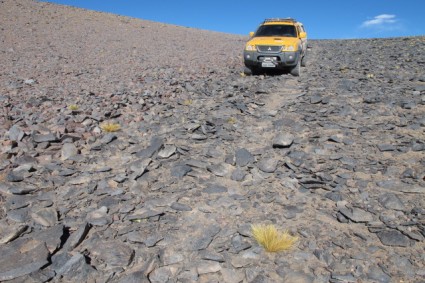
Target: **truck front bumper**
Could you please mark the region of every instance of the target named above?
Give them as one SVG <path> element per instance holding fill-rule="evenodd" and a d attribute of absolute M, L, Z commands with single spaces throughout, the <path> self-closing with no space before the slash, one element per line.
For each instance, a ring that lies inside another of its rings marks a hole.
<path fill-rule="evenodd" d="M 296 66 L 300 58 L 300 51 L 290 52 L 290 51 L 275 53 L 264 53 L 256 51 L 248 51 L 244 50 L 244 63 L 246 67 L 251 68 L 276 69 L 285 69 Z"/>

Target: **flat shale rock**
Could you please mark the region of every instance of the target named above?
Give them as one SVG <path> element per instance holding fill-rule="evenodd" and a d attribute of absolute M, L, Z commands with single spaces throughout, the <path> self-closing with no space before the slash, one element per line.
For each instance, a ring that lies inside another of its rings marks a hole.
<path fill-rule="evenodd" d="M 404 204 L 402 202 L 395 194 L 388 193 L 380 196 L 378 200 L 380 204 L 384 206 L 386 208 L 390 209 L 403 211 L 405 208 Z"/>
<path fill-rule="evenodd" d="M 387 231 L 384 231 L 376 233 L 378 237 L 382 243 L 383 244 L 387 246 L 393 246 L 406 247 L 410 245 L 410 242 L 408 237 L 404 235 L 400 232 L 395 230 L 391 230 Z"/>
<path fill-rule="evenodd" d="M 106 206 L 105 206 L 100 207 L 100 208 L 89 213 L 88 212 L 86 219 L 89 224 L 97 226 L 102 226 L 110 224 L 112 221 L 109 215 L 108 214 L 108 210 Z"/>
<path fill-rule="evenodd" d="M 240 149 L 238 149 L 235 153 L 235 157 L 236 165 L 241 166 L 239 167 L 244 167 L 251 163 L 253 163 L 255 160 L 254 156 L 246 149 L 242 148 Z"/>
<path fill-rule="evenodd" d="M 367 222 L 373 221 L 373 215 L 370 213 L 364 210 L 357 208 L 342 208 L 338 211 L 341 213 L 346 217 L 348 218 L 354 222 L 358 223 Z"/>
<path fill-rule="evenodd" d="M 129 265 L 133 261 L 134 257 L 134 250 L 127 245 L 123 243 L 116 241 L 110 241 L 108 242 L 99 242 L 94 245 L 91 250 L 91 254 L 96 257 L 99 261 L 106 263 L 110 267 L 125 267 Z"/>
<path fill-rule="evenodd" d="M 74 144 L 70 143 L 66 143 L 62 146 L 61 153 L 61 160 L 67 160 L 74 156 L 75 156 L 78 154 L 78 150 L 76 146 Z"/>
<path fill-rule="evenodd" d="M 50 254 L 44 242 L 32 240 L 27 241 L 19 241 L 6 245 L 0 246 L 1 259 L 0 260 L 0 280 L 4 281 L 13 279 L 39 270 L 43 267 L 49 264 L 49 258 Z"/>
<path fill-rule="evenodd" d="M 91 266 L 87 264 L 87 260 L 84 255 L 78 253 L 74 255 L 68 260 L 65 264 L 55 271 L 57 275 L 61 278 L 62 281 L 69 282 L 76 280 L 80 282 L 87 282 L 91 280 L 95 280 L 97 276 L 99 276 L 98 272 Z"/>
<path fill-rule="evenodd" d="M 52 207 L 48 208 L 43 208 L 36 211 L 31 214 L 31 216 L 36 223 L 49 227 L 55 225 L 58 221 L 58 213 L 56 209 Z"/>
<path fill-rule="evenodd" d="M 291 134 L 287 133 L 279 133 L 273 140 L 273 147 L 278 148 L 284 148 L 289 147 L 291 146 L 293 142 L 295 137 Z"/>

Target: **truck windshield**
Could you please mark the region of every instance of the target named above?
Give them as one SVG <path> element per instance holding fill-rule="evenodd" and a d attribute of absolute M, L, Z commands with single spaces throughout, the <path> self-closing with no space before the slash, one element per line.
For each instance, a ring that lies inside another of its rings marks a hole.
<path fill-rule="evenodd" d="M 290 37 L 297 37 L 296 32 L 295 26 L 291 25 L 264 25 L 260 26 L 255 35 L 256 36 L 271 36 Z"/>

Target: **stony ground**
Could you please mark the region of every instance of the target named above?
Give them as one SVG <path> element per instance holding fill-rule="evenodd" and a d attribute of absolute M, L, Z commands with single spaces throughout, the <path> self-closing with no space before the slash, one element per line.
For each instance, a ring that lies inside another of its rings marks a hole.
<path fill-rule="evenodd" d="M 323 282 L 425 282 L 425 197 L 425 37 L 385 39 L 329 41 L 310 41 L 309 63 L 298 79 L 286 74 L 242 75 L 242 51 L 246 38 L 92 12 L 28 0 L 0 0 L 0 144 L 0 281 L 15 282 Z M 250 229 L 251 224 L 272 224 L 299 237 L 297 247 L 282 253 L 267 253 L 253 240 Z M 106 122 L 120 124 L 120 131 L 107 133 L 100 127 Z"/>

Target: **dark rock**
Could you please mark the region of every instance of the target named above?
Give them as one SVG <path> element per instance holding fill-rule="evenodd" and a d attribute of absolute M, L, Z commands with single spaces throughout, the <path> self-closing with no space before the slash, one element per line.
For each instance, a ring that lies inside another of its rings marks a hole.
<path fill-rule="evenodd" d="M 164 237 L 158 234 L 153 234 L 146 238 L 143 242 L 147 247 L 154 247 L 156 244 L 164 239 Z"/>
<path fill-rule="evenodd" d="M 30 234 L 32 239 L 35 239 L 40 242 L 44 241 L 46 244 L 46 246 L 51 254 L 55 253 L 61 246 L 62 242 L 62 238 L 64 234 L 64 225 L 60 224 L 49 228 L 45 230 L 34 232 Z"/>
<path fill-rule="evenodd" d="M 205 228 L 201 236 L 189 239 L 189 246 L 190 250 L 195 251 L 203 250 L 207 248 L 217 234 L 221 231 L 221 227 L 214 225 L 212 225 Z"/>
<path fill-rule="evenodd" d="M 164 213 L 164 211 L 162 210 L 144 209 L 140 210 L 136 210 L 133 214 L 128 216 L 127 219 L 131 221 L 136 220 L 152 218 L 163 215 Z"/>
<path fill-rule="evenodd" d="M 391 277 L 384 273 L 380 267 L 376 266 L 372 266 L 368 268 L 370 269 L 369 270 L 367 274 L 368 279 L 378 282 L 383 283 L 387 283 L 391 282 Z"/>
<path fill-rule="evenodd" d="M 117 136 L 115 134 L 111 133 L 108 133 L 106 134 L 101 138 L 99 142 L 103 145 L 104 145 L 108 144 L 117 139 Z"/>
<path fill-rule="evenodd" d="M 216 164 L 207 167 L 207 170 L 217 176 L 218 176 L 222 177 L 227 175 L 229 170 L 228 167 L 223 164 Z"/>
<path fill-rule="evenodd" d="M 202 259 L 214 261 L 219 262 L 225 262 L 225 260 L 222 254 L 207 250 L 201 250 L 199 254 Z"/>
<path fill-rule="evenodd" d="M 284 279 L 283 283 L 284 282 L 291 282 L 308 283 L 312 283 L 314 282 L 314 278 L 311 276 L 303 272 L 290 270 L 285 274 Z"/>
<path fill-rule="evenodd" d="M 71 251 L 79 245 L 84 239 L 87 235 L 91 227 L 87 222 L 80 225 L 80 226 L 75 232 L 71 233 L 70 237 L 67 240 L 65 244 L 64 249 L 68 251 Z"/>
<path fill-rule="evenodd" d="M 232 173 L 231 178 L 231 179 L 237 181 L 242 181 L 245 177 L 247 173 L 243 170 L 240 168 L 235 169 Z"/>
<path fill-rule="evenodd" d="M 94 279 L 98 276 L 97 272 L 91 265 L 87 264 L 85 256 L 79 253 L 74 254 L 65 264 L 56 270 L 57 275 L 63 278 L 64 281 L 70 281 L 87 282 L 90 278 Z"/>
<path fill-rule="evenodd" d="M 158 153 L 158 157 L 163 158 L 168 158 L 172 156 L 176 152 L 177 148 L 173 145 L 165 145 Z"/>
<path fill-rule="evenodd" d="M 52 133 L 48 133 L 50 134 L 34 134 L 33 137 L 34 142 L 38 143 L 49 142 L 54 142 L 58 141 L 57 137 Z"/>
<path fill-rule="evenodd" d="M 197 263 L 197 271 L 199 275 L 211 273 L 215 273 L 221 270 L 221 267 L 219 263 L 218 262 L 210 261 L 201 261 Z"/>
<path fill-rule="evenodd" d="M 261 171 L 268 173 L 272 173 L 276 171 L 278 163 L 279 162 L 275 159 L 271 158 L 266 158 L 268 159 L 263 159 L 259 162 L 258 167 Z"/>
<path fill-rule="evenodd" d="M 238 253 L 251 247 L 251 244 L 238 234 L 237 236 L 232 237 L 231 243 L 235 253 Z"/>
<path fill-rule="evenodd" d="M 192 171 L 192 169 L 190 166 L 186 165 L 177 165 L 171 168 L 171 175 L 178 178 L 182 178 L 188 174 L 188 173 Z"/>
<path fill-rule="evenodd" d="M 35 187 L 27 187 L 17 186 L 13 186 L 9 188 L 8 192 L 17 195 L 22 195 L 29 194 L 37 190 L 37 188 Z"/>
<path fill-rule="evenodd" d="M 164 144 L 164 140 L 159 137 L 156 136 L 151 139 L 150 145 L 146 148 L 136 153 L 136 156 L 140 158 L 150 158 L 162 148 Z"/>
<path fill-rule="evenodd" d="M 253 163 L 255 160 L 254 156 L 247 150 L 243 148 L 239 149 L 235 152 L 235 159 L 236 165 L 240 166 L 241 167 L 247 166 L 249 164 Z"/>
<path fill-rule="evenodd" d="M 382 231 L 377 233 L 378 238 L 380 239 L 381 243 L 387 246 L 392 246 L 407 247 L 411 244 L 408 238 L 400 232 L 396 230 L 388 230 L 386 231 Z"/>
<path fill-rule="evenodd" d="M 2 255 L 0 258 L 0 281 L 10 280 L 39 270 L 43 267 L 49 264 L 49 252 L 44 242 L 40 242 L 33 240 L 29 240 L 29 242 L 25 241 L 12 242 L 12 243 L 6 245 L 0 246 L 0 254 Z"/>
<path fill-rule="evenodd" d="M 295 137 L 292 135 L 288 133 L 279 133 L 273 140 L 273 145 L 272 143 L 273 148 L 286 148 L 291 146 L 293 142 Z"/>
<path fill-rule="evenodd" d="M 130 168 L 133 172 L 130 177 L 131 180 L 135 180 L 142 176 L 146 171 L 147 168 L 152 161 L 150 158 L 143 158 L 145 159 L 140 159 L 132 163 L 131 162 Z"/>
<path fill-rule="evenodd" d="M 25 135 L 25 134 L 18 125 L 13 125 L 9 130 L 9 138 L 10 140 L 18 142 L 22 140 L 22 139 Z"/>
<path fill-rule="evenodd" d="M 354 222 L 358 223 L 367 222 L 373 221 L 373 215 L 370 213 L 361 209 L 357 208 L 350 208 L 352 209 L 346 208 L 342 208 L 338 211 L 341 213 L 346 217 L 348 218 Z"/>
<path fill-rule="evenodd" d="M 378 148 L 381 152 L 390 151 L 394 151 L 396 150 L 395 146 L 394 146 L 390 144 L 378 144 L 378 146 L 377 144 Z"/>
<path fill-rule="evenodd" d="M 293 205 L 286 205 L 288 206 L 284 206 L 283 216 L 287 219 L 291 219 L 295 218 L 297 214 L 302 212 L 304 210 L 301 207 Z"/>
<path fill-rule="evenodd" d="M 173 209 L 179 211 L 192 211 L 192 208 L 189 206 L 188 205 L 176 202 L 171 205 L 172 210 Z"/>
<path fill-rule="evenodd" d="M 119 279 L 119 282 L 122 283 L 152 283 L 144 273 L 143 271 L 134 271 L 136 272 L 132 272 Z"/>
<path fill-rule="evenodd" d="M 21 175 L 13 172 L 9 172 L 6 177 L 7 181 L 12 182 L 20 182 L 24 180 L 24 176 Z"/>
<path fill-rule="evenodd" d="M 133 249 L 119 241 L 109 241 L 107 242 L 99 242 L 95 244 L 92 248 L 91 253 L 100 260 L 105 263 L 109 266 L 114 267 L 125 267 L 129 265 L 133 261 L 135 253 Z"/>
<path fill-rule="evenodd" d="M 5 244 L 16 239 L 17 238 L 28 229 L 28 226 L 26 225 L 11 225 L 7 227 L 0 230 L 0 244 Z"/>
<path fill-rule="evenodd" d="M 109 215 L 108 214 L 108 210 L 106 206 L 102 206 L 102 207 L 87 214 L 86 219 L 86 221 L 92 225 L 97 226 L 102 226 L 110 224 L 112 221 Z"/>
<path fill-rule="evenodd" d="M 161 249 L 159 256 L 160 258 L 161 265 L 165 266 L 175 264 L 183 261 L 184 260 L 184 256 L 182 254 L 172 250 L 168 249 Z"/>
<path fill-rule="evenodd" d="M 322 96 L 320 95 L 316 95 L 318 94 L 311 96 L 310 99 L 310 103 L 313 104 L 317 104 L 321 102 L 322 100 Z"/>
<path fill-rule="evenodd" d="M 61 160 L 67 160 L 73 157 L 78 154 L 78 150 L 76 146 L 72 143 L 66 143 L 62 146 L 61 153 Z"/>
<path fill-rule="evenodd" d="M 22 209 L 17 209 L 8 211 L 7 214 L 7 218 L 15 222 L 22 223 L 27 223 L 25 222 L 29 221 L 29 209 L 27 208 L 20 208 Z"/>
<path fill-rule="evenodd" d="M 47 208 L 43 208 L 36 211 L 31 214 L 31 216 L 35 222 L 48 227 L 55 225 L 58 221 L 58 213 L 55 208 L 51 207 Z"/>
<path fill-rule="evenodd" d="M 405 207 L 401 200 L 395 195 L 391 193 L 388 193 L 381 195 L 378 200 L 381 205 L 388 209 L 398 210 L 402 211 L 406 208 Z"/>
<path fill-rule="evenodd" d="M 204 191 L 202 192 L 209 194 L 213 194 L 224 193 L 228 191 L 229 190 L 225 187 L 217 184 L 208 184 L 208 186 L 202 190 Z"/>

